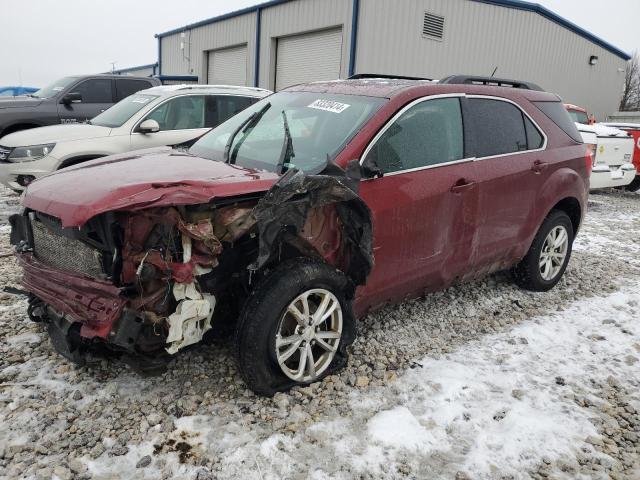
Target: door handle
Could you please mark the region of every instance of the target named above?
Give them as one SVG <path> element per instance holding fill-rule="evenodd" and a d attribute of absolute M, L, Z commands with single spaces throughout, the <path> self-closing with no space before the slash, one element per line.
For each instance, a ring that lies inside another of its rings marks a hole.
<path fill-rule="evenodd" d="M 464 179 L 460 179 L 451 187 L 450 191 L 455 194 L 460 194 L 464 191 L 474 186 L 476 182 L 470 181 L 468 181 Z"/>
<path fill-rule="evenodd" d="M 534 173 L 539 174 L 543 171 L 548 167 L 548 163 L 547 162 L 543 162 L 539 160 L 536 160 L 533 164 L 531 168 L 531 169 Z"/>

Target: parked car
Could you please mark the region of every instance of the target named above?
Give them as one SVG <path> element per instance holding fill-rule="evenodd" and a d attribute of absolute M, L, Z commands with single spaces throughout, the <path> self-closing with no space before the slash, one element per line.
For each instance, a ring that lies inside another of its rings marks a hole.
<path fill-rule="evenodd" d="M 565 107 L 569 113 L 572 118 L 574 122 L 579 123 L 585 125 L 591 125 L 597 122 L 594 115 L 589 115 L 587 110 L 583 108 L 576 105 L 570 104 L 565 104 Z"/>
<path fill-rule="evenodd" d="M 272 92 L 267 90 L 245 87 L 185 85 L 155 87 L 133 94 L 84 124 L 47 126 L 14 133 L 0 139 L 0 155 L 4 155 L 5 159 L 0 158 L 0 182 L 15 190 L 21 190 L 35 179 L 59 169 L 108 155 L 158 146 L 183 144 L 195 140 L 211 129 Z"/>
<path fill-rule="evenodd" d="M 0 97 L 0 137 L 21 130 L 42 126 L 64 123 L 81 123 L 94 117 L 117 102 L 140 90 L 146 89 L 160 84 L 159 79 L 143 77 L 124 77 L 116 75 L 100 75 L 71 76 L 63 78 L 46 87 L 22 97 Z"/>
<path fill-rule="evenodd" d="M 12 97 L 30 94 L 35 92 L 39 90 L 38 88 L 18 86 L 0 86 L 0 97 Z"/>
<path fill-rule="evenodd" d="M 234 323 L 236 352 L 240 372 L 248 387 L 266 396 L 295 385 L 312 383 L 343 366 L 356 333 L 356 319 L 377 308 L 499 270 L 512 269 L 516 284 L 531 291 L 547 291 L 555 286 L 563 275 L 586 208 L 591 159 L 576 128 L 556 94 L 528 89 L 469 85 L 459 76 L 441 83 L 396 79 L 372 79 L 319 82 L 287 88 L 262 100 L 207 133 L 185 153 L 166 148 L 107 157 L 70 167 L 29 184 L 22 201 L 24 211 L 11 217 L 11 239 L 23 270 L 22 285 L 31 293 L 28 312 L 34 320 L 45 322 L 56 349 L 76 363 L 98 348 L 119 353 L 138 369 L 150 368 L 179 351 Z"/>
<path fill-rule="evenodd" d="M 621 130 L 628 133 L 633 138 L 634 144 L 634 152 L 632 162 L 636 169 L 636 174 L 633 180 L 626 188 L 631 191 L 637 191 L 640 187 L 640 124 L 630 123 L 614 123 L 603 123 L 603 125 Z"/>
<path fill-rule="evenodd" d="M 582 135 L 596 135 L 596 148 L 590 183 L 591 190 L 613 187 L 625 187 L 631 184 L 636 175 L 635 165 L 631 164 L 634 146 L 634 141 L 626 132 L 599 124 L 587 125 L 575 123 Z"/>

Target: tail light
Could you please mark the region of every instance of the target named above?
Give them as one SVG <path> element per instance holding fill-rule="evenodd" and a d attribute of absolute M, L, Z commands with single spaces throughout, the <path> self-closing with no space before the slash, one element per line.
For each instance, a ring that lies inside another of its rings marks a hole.
<path fill-rule="evenodd" d="M 597 145 L 593 144 L 585 144 L 586 147 L 585 160 L 588 174 L 590 175 L 593 167 L 596 161 L 596 153 Z"/>

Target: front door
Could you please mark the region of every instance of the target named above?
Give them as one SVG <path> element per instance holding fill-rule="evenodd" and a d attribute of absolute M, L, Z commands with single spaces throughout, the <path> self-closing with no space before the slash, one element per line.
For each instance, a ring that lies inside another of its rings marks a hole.
<path fill-rule="evenodd" d="M 460 98 L 456 97 L 420 99 L 406 107 L 381 131 L 365 153 L 365 162 L 375 162 L 384 176 L 360 182 L 360 194 L 372 211 L 373 215 L 375 265 L 365 286 L 360 288 L 357 294 L 357 308 L 360 313 L 386 302 L 393 302 L 450 284 L 466 267 L 473 238 L 477 192 L 473 159 L 466 159 Z"/>
<path fill-rule="evenodd" d="M 98 115 L 113 105 L 113 80 L 104 78 L 86 79 L 71 88 L 65 93 L 78 93 L 81 97 L 80 101 L 68 104 L 58 103 L 58 114 L 60 119 L 60 123 L 83 123 Z"/>

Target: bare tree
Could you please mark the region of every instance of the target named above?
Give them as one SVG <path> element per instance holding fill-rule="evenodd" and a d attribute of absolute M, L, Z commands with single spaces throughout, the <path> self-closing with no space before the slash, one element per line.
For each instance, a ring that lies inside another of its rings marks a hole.
<path fill-rule="evenodd" d="M 625 74 L 625 82 L 623 94 L 619 107 L 620 111 L 633 111 L 640 110 L 640 59 L 638 52 L 634 52 L 631 60 L 627 64 Z"/>

